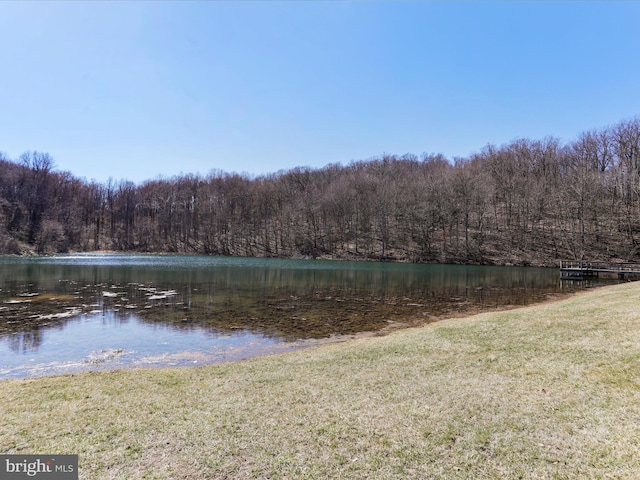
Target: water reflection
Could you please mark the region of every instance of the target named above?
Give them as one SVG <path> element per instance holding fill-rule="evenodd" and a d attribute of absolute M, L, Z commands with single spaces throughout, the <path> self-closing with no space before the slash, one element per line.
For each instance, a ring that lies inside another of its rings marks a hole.
<path fill-rule="evenodd" d="M 14 352 L 17 353 L 27 354 L 33 351 L 37 351 L 42 341 L 42 330 L 38 327 L 34 327 L 25 331 L 21 331 L 7 337 L 7 341 L 9 349 Z"/>
<path fill-rule="evenodd" d="M 0 258 L 0 366 L 17 362 L 14 357 L 35 355 L 56 341 L 49 361 L 64 352 L 86 361 L 91 352 L 103 352 L 108 359 L 121 361 L 133 351 L 160 354 L 175 352 L 177 347 L 204 352 L 222 348 L 216 339 L 230 339 L 257 351 L 267 345 L 301 342 L 387 329 L 391 326 L 422 324 L 442 317 L 482 310 L 528 304 L 580 288 L 580 284 L 561 285 L 555 269 L 393 264 L 139 255 L 79 255 L 35 258 Z M 157 342 L 160 333 L 190 340 Z M 106 332 L 119 335 L 106 346 L 99 343 Z M 132 347 L 139 340 L 152 347 Z M 82 345 L 82 350 L 70 348 L 73 344 Z"/>

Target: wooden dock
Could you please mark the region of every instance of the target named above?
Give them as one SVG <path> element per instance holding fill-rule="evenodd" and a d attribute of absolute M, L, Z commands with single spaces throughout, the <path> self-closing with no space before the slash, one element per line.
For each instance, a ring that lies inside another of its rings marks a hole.
<path fill-rule="evenodd" d="M 601 262 L 579 261 L 563 261 L 560 262 L 560 276 L 564 279 L 581 280 L 587 278 L 599 277 L 601 275 L 616 275 L 621 279 L 628 275 L 636 275 L 640 276 L 640 264 L 624 263 L 611 263 Z"/>

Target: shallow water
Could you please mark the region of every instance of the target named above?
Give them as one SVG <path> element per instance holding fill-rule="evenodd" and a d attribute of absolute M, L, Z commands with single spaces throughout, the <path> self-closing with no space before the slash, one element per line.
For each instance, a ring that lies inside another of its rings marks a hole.
<path fill-rule="evenodd" d="M 452 315 L 529 304 L 585 287 L 575 282 L 561 282 L 556 269 L 377 263 L 186 256 L 84 254 L 46 257 L 0 257 L 0 378 L 36 376 L 78 371 L 143 366 L 192 365 L 233 360 L 344 339 L 401 326 L 418 325 Z"/>

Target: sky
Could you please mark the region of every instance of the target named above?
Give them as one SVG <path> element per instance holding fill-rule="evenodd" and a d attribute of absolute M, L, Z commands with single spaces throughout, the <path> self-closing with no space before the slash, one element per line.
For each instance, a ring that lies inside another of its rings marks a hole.
<path fill-rule="evenodd" d="M 387 154 L 441 153 L 450 159 L 469 156 L 489 144 L 502 145 L 520 138 L 541 139 L 549 135 L 568 143 L 587 130 L 603 128 L 640 115 L 640 2 L 634 1 L 286 1 L 191 1 L 139 1 L 0 2 L 0 152 L 14 161 L 27 150 L 50 153 L 57 171 L 67 171 L 88 181 L 129 180 L 137 183 L 184 174 L 206 175 L 219 170 L 257 176 L 303 166 L 319 168 L 331 163 L 347 164 Z"/>

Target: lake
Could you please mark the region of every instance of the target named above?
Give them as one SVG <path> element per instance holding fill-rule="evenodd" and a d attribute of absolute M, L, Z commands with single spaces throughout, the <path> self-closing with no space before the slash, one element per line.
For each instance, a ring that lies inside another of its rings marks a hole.
<path fill-rule="evenodd" d="M 584 288 L 584 283 L 560 281 L 557 269 L 333 261 L 183 256 L 105 254 L 77 254 L 40 257 L 0 257 L 0 378 L 18 378 L 81 371 L 146 366 L 183 366 L 229 361 L 348 339 L 360 335 L 382 334 L 395 328 L 418 325 L 465 313 L 531 304 Z"/>

